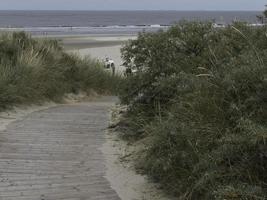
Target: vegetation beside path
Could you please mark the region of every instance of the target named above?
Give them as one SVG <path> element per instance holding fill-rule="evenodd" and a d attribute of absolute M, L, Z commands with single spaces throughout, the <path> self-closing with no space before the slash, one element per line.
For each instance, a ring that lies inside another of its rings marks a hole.
<path fill-rule="evenodd" d="M 126 67 L 134 69 L 135 73 L 129 74 L 122 82 L 120 77 L 114 76 L 104 70 L 100 64 L 89 58 L 82 59 L 77 56 L 65 53 L 57 41 L 42 39 L 33 39 L 25 33 L 10 33 L 0 35 L 0 110 L 19 104 L 44 102 L 48 100 L 59 101 L 68 93 L 78 93 L 82 91 L 89 93 L 93 90 L 100 94 L 116 94 L 119 84 L 119 95 L 122 103 L 127 105 L 127 109 L 118 125 L 123 137 L 131 142 L 141 141 L 145 144 L 137 163 L 137 167 L 156 181 L 161 183 L 164 188 L 182 200 L 262 200 L 267 198 L 267 147 L 266 143 L 267 133 L 267 31 L 266 26 L 258 27 L 252 27 L 242 23 L 237 23 L 222 29 L 213 27 L 211 23 L 189 22 L 181 22 L 168 30 L 155 33 L 140 33 L 138 39 L 131 41 L 121 50 Z"/>
<path fill-rule="evenodd" d="M 90 93 L 92 90 L 100 94 L 115 94 L 120 77 L 114 76 L 104 70 L 102 66 L 91 58 L 80 59 L 77 55 L 72 55 L 65 53 L 57 41 L 45 39 L 34 39 L 25 33 L 21 32 L 16 32 L 14 33 L 5 33 L 0 35 L 0 110 L 5 109 L 13 105 L 29 103 L 36 103 L 50 100 L 59 102 L 66 93 L 78 93 L 81 91 Z"/>
<path fill-rule="evenodd" d="M 121 88 L 120 95 L 121 101 L 128 106 L 128 110 L 123 116 L 118 126 L 124 138 L 131 141 L 142 141 L 144 145 L 141 156 L 138 160 L 137 167 L 157 181 L 168 191 L 174 194 L 180 200 L 232 200 L 236 199 L 249 200 L 259 200 L 267 199 L 267 147 L 266 143 L 267 131 L 267 32 L 266 26 L 256 28 L 242 23 L 237 23 L 222 29 L 213 27 L 211 23 L 189 22 L 182 22 L 170 28 L 166 33 L 162 31 L 155 33 L 140 33 L 137 40 L 130 41 L 122 50 L 124 60 L 128 67 L 137 69 L 137 72 L 127 77 Z"/>

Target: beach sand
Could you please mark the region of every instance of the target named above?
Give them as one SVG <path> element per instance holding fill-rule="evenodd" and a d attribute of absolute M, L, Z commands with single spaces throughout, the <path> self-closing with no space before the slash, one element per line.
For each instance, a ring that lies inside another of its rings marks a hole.
<path fill-rule="evenodd" d="M 110 182 L 112 187 L 118 194 L 122 200 L 173 200 L 174 198 L 166 195 L 160 188 L 160 185 L 153 182 L 146 176 L 141 174 L 138 174 L 135 169 L 136 159 L 139 155 L 140 150 L 143 148 L 142 142 L 130 143 L 126 141 L 121 139 L 120 134 L 121 133 L 111 128 L 107 130 L 106 138 L 106 142 L 101 149 L 105 156 L 106 160 L 106 165 L 107 169 L 106 173 L 106 177 Z M 128 108 L 118 104 L 111 108 L 110 113 L 110 127 L 116 126 L 120 119 L 121 111 L 125 110 Z"/>
<path fill-rule="evenodd" d="M 75 53 L 82 57 L 89 56 L 102 62 L 107 58 L 109 58 L 113 60 L 115 64 L 117 74 L 122 74 L 125 69 L 122 65 L 123 62 L 121 58 L 121 54 L 120 50 L 124 44 L 126 44 L 128 40 L 136 39 L 136 36 L 132 35 L 87 35 L 85 36 L 60 36 L 62 37 L 57 36 L 55 39 L 59 40 L 63 45 L 67 52 Z"/>
<path fill-rule="evenodd" d="M 106 47 L 111 46 L 122 45 L 130 39 L 135 39 L 137 35 L 110 35 L 104 34 L 106 35 L 83 35 L 63 36 L 65 35 L 59 36 L 49 36 L 60 41 L 63 45 L 66 50 L 72 50 L 83 49 L 101 47 Z"/>
<path fill-rule="evenodd" d="M 111 131 L 107 131 L 106 139 L 106 143 L 102 146 L 102 151 L 105 157 L 107 170 L 106 173 L 106 177 L 109 181 L 113 189 L 118 193 L 119 197 L 123 200 L 174 200 L 173 198 L 169 197 L 161 190 L 159 185 L 151 181 L 145 176 L 137 173 L 134 168 L 134 162 L 132 156 L 135 152 L 138 147 L 134 146 L 129 146 L 128 142 L 123 141 L 119 138 L 117 134 Z"/>
<path fill-rule="evenodd" d="M 109 58 L 113 60 L 115 64 L 117 74 L 118 73 L 123 73 L 124 69 L 125 70 L 123 66 L 122 65 L 123 62 L 122 62 L 120 50 L 122 46 L 123 45 L 115 45 L 115 46 L 97 47 L 83 49 L 77 50 L 72 51 L 72 52 L 77 53 L 82 56 L 90 56 L 100 61 L 104 61 L 106 59 L 104 58 Z"/>

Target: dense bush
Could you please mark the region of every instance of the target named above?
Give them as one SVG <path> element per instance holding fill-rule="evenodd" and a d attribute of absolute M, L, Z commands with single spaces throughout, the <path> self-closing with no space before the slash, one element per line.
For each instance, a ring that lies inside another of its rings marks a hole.
<path fill-rule="evenodd" d="M 146 154 L 139 160 L 139 167 L 156 180 L 162 183 L 165 188 L 175 194 L 178 199 L 198 200 L 203 199 L 209 200 L 214 199 L 222 200 L 239 199 L 247 200 L 256 199 L 267 199 L 267 147 L 266 143 L 267 133 L 267 67 L 266 63 L 267 47 L 266 27 L 251 27 L 245 24 L 237 23 L 224 29 L 215 29 L 210 23 L 182 22 L 165 32 L 151 33 L 141 33 L 137 39 L 130 42 L 122 49 L 123 57 L 128 67 L 138 68 L 137 72 L 126 79 L 120 93 L 121 101 L 129 106 L 124 121 L 124 136 L 136 139 L 145 138 L 146 148 L 142 151 Z"/>
<path fill-rule="evenodd" d="M 114 93 L 119 78 L 111 75 L 103 70 L 100 64 L 88 58 L 84 59 L 80 59 L 78 56 L 66 54 L 57 42 L 57 41 L 42 39 L 34 39 L 22 32 L 21 33 L 3 34 L 0 37 L 0 110 L 8 106 L 20 103 L 35 102 L 46 100 L 60 100 L 65 93 L 76 93 L 80 91 L 85 91 L 94 90 L 99 93 Z"/>

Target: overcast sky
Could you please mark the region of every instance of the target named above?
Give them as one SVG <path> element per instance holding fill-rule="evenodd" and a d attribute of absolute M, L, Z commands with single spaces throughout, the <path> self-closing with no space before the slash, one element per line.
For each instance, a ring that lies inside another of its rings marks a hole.
<path fill-rule="evenodd" d="M 0 0 L 0 10 L 65 10 L 262 10 L 265 4 L 267 4 L 267 0 Z"/>

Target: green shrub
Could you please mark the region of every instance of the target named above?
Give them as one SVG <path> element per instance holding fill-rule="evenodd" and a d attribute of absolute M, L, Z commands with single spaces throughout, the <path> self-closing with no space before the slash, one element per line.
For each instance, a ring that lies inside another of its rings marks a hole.
<path fill-rule="evenodd" d="M 138 167 L 155 179 L 163 184 L 164 188 L 176 195 L 177 199 L 195 200 L 204 199 L 216 199 L 220 200 L 245 199 L 267 199 L 267 153 L 266 139 L 267 135 L 267 79 L 266 52 L 267 46 L 266 27 L 253 28 L 241 23 L 235 24 L 224 29 L 214 29 L 210 23 L 182 22 L 166 32 L 150 33 L 141 33 L 137 40 L 129 42 L 122 50 L 123 56 L 128 65 L 135 67 L 139 70 L 125 81 L 120 93 L 121 101 L 129 105 L 129 109 L 125 116 L 127 124 L 124 135 L 133 138 L 140 138 L 145 137 L 146 148 L 143 150 L 145 154 L 139 161 Z M 132 122 L 143 122 L 137 125 Z"/>

